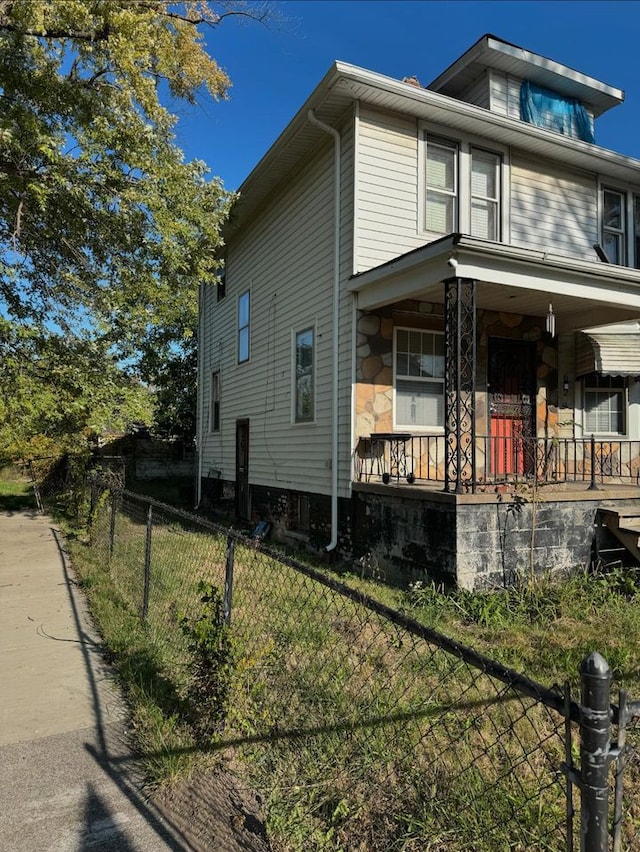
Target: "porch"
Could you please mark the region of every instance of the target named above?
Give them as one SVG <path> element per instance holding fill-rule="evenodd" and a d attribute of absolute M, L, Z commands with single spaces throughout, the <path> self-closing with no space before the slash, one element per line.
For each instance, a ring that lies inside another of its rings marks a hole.
<path fill-rule="evenodd" d="M 355 450 L 354 471 L 356 481 L 364 483 L 401 483 L 438 486 L 445 492 L 473 494 L 549 486 L 565 486 L 570 490 L 596 490 L 626 485 L 638 487 L 640 483 L 640 440 L 561 437 L 540 438 L 528 437 L 518 433 L 517 421 L 513 421 L 512 428 L 503 430 L 506 434 L 477 436 L 473 439 L 468 435 L 455 436 L 396 433 L 373 433 L 366 437 L 360 437 Z"/>

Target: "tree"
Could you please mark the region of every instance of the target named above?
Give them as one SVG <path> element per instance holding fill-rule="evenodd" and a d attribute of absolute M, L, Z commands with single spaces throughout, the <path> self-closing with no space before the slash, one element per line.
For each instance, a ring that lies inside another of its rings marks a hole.
<path fill-rule="evenodd" d="M 172 329 L 174 347 L 193 333 L 197 311 L 197 283 L 215 283 L 219 269 L 220 229 L 232 199 L 202 162 L 185 162 L 172 134 L 175 118 L 161 102 L 168 97 L 194 102 L 204 89 L 215 99 L 226 97 L 230 79 L 204 49 L 202 27 L 217 27 L 228 14 L 264 15 L 265 8 L 224 3 L 145 0 L 0 0 L 0 314 L 46 335 L 50 329 L 99 342 L 100 353 L 130 358 L 139 354 L 160 329 Z"/>
<path fill-rule="evenodd" d="M 90 441 L 105 431 L 121 432 L 133 421 L 148 419 L 151 415 L 151 398 L 148 390 L 136 379 L 126 375 L 105 349 L 104 343 L 79 336 L 64 336 L 0 319 L 0 461 L 37 455 L 54 455 L 86 449 Z"/>

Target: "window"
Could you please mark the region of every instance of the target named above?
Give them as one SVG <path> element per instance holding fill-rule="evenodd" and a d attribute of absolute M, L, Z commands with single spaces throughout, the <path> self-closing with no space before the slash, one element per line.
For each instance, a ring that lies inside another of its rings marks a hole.
<path fill-rule="evenodd" d="M 426 175 L 426 230 L 444 234 L 454 232 L 457 227 L 457 208 L 458 186 L 457 174 L 458 148 L 455 143 L 436 140 L 429 140 L 427 146 Z"/>
<path fill-rule="evenodd" d="M 640 194 L 635 194 L 608 187 L 603 187 L 601 195 L 601 241 L 602 247 L 610 263 L 640 268 Z"/>
<path fill-rule="evenodd" d="M 249 360 L 250 354 L 250 293 L 247 291 L 239 296 L 238 303 L 238 363 L 242 363 Z"/>
<path fill-rule="evenodd" d="M 623 193 L 605 189 L 603 195 L 602 238 L 604 250 L 610 262 L 616 264 L 623 264 L 625 253 L 625 197 Z"/>
<path fill-rule="evenodd" d="M 417 429 L 442 429 L 444 425 L 444 341 L 442 333 L 399 328 L 395 332 L 395 404 L 394 419 L 396 428 Z"/>
<path fill-rule="evenodd" d="M 592 373 L 584 377 L 584 431 L 588 434 L 625 434 L 625 379 L 621 377 L 604 376 L 598 373 Z"/>
<path fill-rule="evenodd" d="M 222 301 L 225 297 L 226 293 L 226 282 L 225 273 L 223 272 L 220 276 L 216 288 L 216 301 L 218 302 Z"/>
<path fill-rule="evenodd" d="M 314 328 L 308 328 L 295 334 L 295 411 L 294 416 L 295 422 L 309 422 L 314 420 Z"/>
<path fill-rule="evenodd" d="M 459 142 L 443 139 L 425 132 L 424 200 L 423 229 L 429 233 L 443 235 L 459 231 L 481 238 L 496 241 L 501 239 L 501 225 L 502 207 L 501 203 L 503 158 L 501 154 L 478 147 L 463 141 Z"/>
<path fill-rule="evenodd" d="M 471 235 L 490 240 L 497 241 L 500 235 L 499 218 L 499 203 L 500 169 L 501 159 L 499 155 L 479 149 L 471 148 L 471 204 L 470 231 Z"/>
<path fill-rule="evenodd" d="M 210 415 L 210 432 L 218 432 L 220 429 L 220 371 L 213 371 L 211 379 Z"/>

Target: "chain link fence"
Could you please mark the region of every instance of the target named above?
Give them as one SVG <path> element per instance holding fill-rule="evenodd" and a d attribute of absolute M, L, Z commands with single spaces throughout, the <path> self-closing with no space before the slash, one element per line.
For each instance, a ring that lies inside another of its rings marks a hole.
<path fill-rule="evenodd" d="M 589 707 L 576 702 L 568 684 L 547 688 L 314 569 L 243 536 L 198 517 L 123 490 L 117 464 L 110 463 L 72 489 L 73 473 L 42 478 L 44 496 L 72 492 L 74 505 L 88 513 L 92 556 L 106 570 L 123 605 L 145 622 L 145 628 L 177 693 L 187 696 L 194 676 L 193 636 L 184 627 L 202 620 L 207 593 L 219 594 L 220 608 L 205 611 L 223 625 L 228 682 L 214 681 L 224 693 L 225 723 L 206 718 L 207 697 L 191 710 L 218 745 L 236 747 L 254 784 L 267 796 L 270 820 L 282 840 L 277 848 L 313 850 L 452 850 L 615 850 L 639 849 L 634 829 L 640 822 L 636 792 L 640 786 L 640 706 L 621 695 L 620 705 L 609 705 L 608 678 L 582 679 L 582 691 L 591 697 Z M 611 720 L 617 727 L 617 742 L 611 743 Z M 597 716 L 598 699 L 607 710 Z"/>
<path fill-rule="evenodd" d="M 637 823 L 637 804 L 628 795 L 631 784 L 637 791 L 639 760 L 624 742 L 616 762 L 614 749 L 602 775 L 586 784 L 576 764 L 580 741 L 590 734 L 583 726 L 594 714 L 572 698 L 568 685 L 548 689 L 298 561 L 282 556 L 261 544 L 199 518 L 119 489 L 101 492 L 93 480 L 91 540 L 94 556 L 109 572 L 118 594 L 143 620 L 179 690 L 187 691 L 194 660 L 182 625 L 202 613 L 203 588 L 217 588 L 221 597 L 220 617 L 230 638 L 229 697 L 222 743 L 237 747 L 254 782 L 268 797 L 270 813 L 286 843 L 282 848 L 365 850 L 539 850 L 607 849 L 609 825 L 615 850 L 637 848 L 630 827 Z M 604 802 L 605 835 L 582 847 L 579 836 L 604 818 L 599 803 Z M 631 743 L 639 731 L 634 704 L 619 728 Z M 610 763 L 621 769 L 616 793 Z M 581 794 L 592 802 L 581 813 Z M 617 706 L 613 721 L 621 722 Z"/>

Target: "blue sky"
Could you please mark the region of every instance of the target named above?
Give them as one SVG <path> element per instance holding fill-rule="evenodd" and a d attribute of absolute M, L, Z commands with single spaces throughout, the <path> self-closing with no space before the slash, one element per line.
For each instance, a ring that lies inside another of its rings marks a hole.
<path fill-rule="evenodd" d="M 596 144 L 640 159 L 640 2 L 593 2 L 553 0 L 546 2 L 482 2 L 478 0 L 411 0 L 373 0 L 295 0 L 271 3 L 278 18 L 267 26 L 231 18 L 207 35 L 208 49 L 232 79 L 229 101 L 217 103 L 203 97 L 196 108 L 179 107 L 178 142 L 189 159 L 202 158 L 230 190 L 236 189 L 271 145 L 336 59 L 342 60 L 395 78 L 416 75 L 425 86 L 486 32 L 546 56 L 625 91 L 626 100 L 596 121 Z"/>

